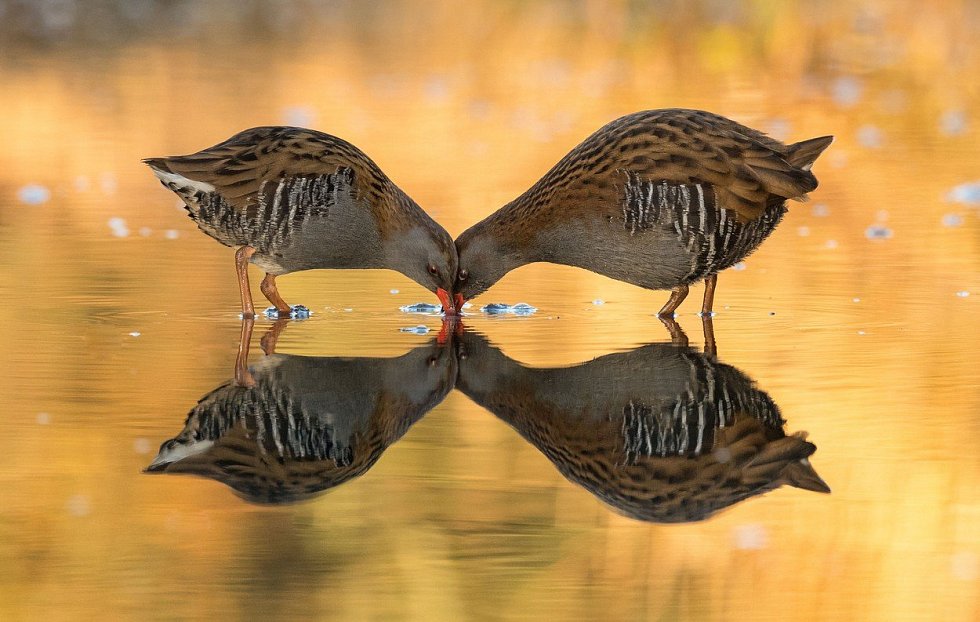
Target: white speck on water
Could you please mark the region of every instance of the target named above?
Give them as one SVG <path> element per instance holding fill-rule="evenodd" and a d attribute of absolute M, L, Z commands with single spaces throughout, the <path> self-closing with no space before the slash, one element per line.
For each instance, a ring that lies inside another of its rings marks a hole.
<path fill-rule="evenodd" d="M 74 182 L 74 186 L 75 190 L 81 192 L 88 191 L 90 188 L 90 181 L 88 177 L 83 175 L 75 178 Z"/>
<path fill-rule="evenodd" d="M 886 222 L 889 217 L 889 211 L 881 209 L 876 212 L 876 220 L 881 223 Z"/>
<path fill-rule="evenodd" d="M 423 325 L 418 325 L 413 327 L 402 327 L 399 332 L 416 334 L 422 335 L 427 334 L 431 331 L 427 326 Z"/>
<path fill-rule="evenodd" d="M 883 225 L 877 225 L 877 224 L 868 227 L 865 232 L 865 236 L 869 239 L 874 240 L 881 240 L 893 238 L 893 231 L 889 228 Z"/>
<path fill-rule="evenodd" d="M 768 535 L 764 526 L 758 523 L 750 523 L 736 526 L 733 531 L 733 536 L 735 547 L 741 550 L 760 550 L 766 548 L 768 543 Z"/>
<path fill-rule="evenodd" d="M 953 577 L 958 580 L 967 581 L 976 581 L 980 576 L 980 557 L 975 553 L 968 551 L 961 551 L 952 555 L 950 562 L 950 570 Z"/>
<path fill-rule="evenodd" d="M 822 203 L 818 203 L 813 205 L 811 209 L 811 214 L 816 217 L 824 217 L 828 216 L 830 212 L 829 208 L 826 204 Z"/>
<path fill-rule="evenodd" d="M 967 127 L 967 118 L 965 112 L 961 110 L 950 110 L 943 113 L 940 118 L 939 126 L 941 133 L 950 136 L 960 135 L 966 131 Z"/>
<path fill-rule="evenodd" d="M 133 447 L 134 451 L 139 454 L 145 454 L 149 453 L 152 447 L 151 443 L 146 437 L 141 437 L 134 440 Z"/>
<path fill-rule="evenodd" d="M 842 107 L 851 107 L 858 103 L 863 93 L 863 83 L 856 78 L 851 76 L 844 76 L 836 79 L 832 86 L 832 97 L 837 104 Z"/>
<path fill-rule="evenodd" d="M 801 226 L 797 228 L 797 232 L 798 236 L 803 237 L 808 237 L 810 234 L 810 228 L 807 226 Z"/>
<path fill-rule="evenodd" d="M 69 513 L 74 516 L 79 517 L 87 516 L 91 511 L 91 506 L 89 498 L 87 496 L 78 494 L 73 496 L 68 499 L 66 506 Z"/>
<path fill-rule="evenodd" d="M 281 113 L 281 117 L 286 125 L 302 127 L 308 127 L 314 124 L 316 116 L 315 111 L 311 107 L 302 105 L 286 106 Z"/>
<path fill-rule="evenodd" d="M 28 184 L 19 189 L 17 195 L 19 200 L 24 203 L 32 205 L 38 205 L 46 202 L 51 198 L 51 193 L 49 189 L 39 184 Z"/>
<path fill-rule="evenodd" d="M 518 303 L 513 305 L 509 305 L 504 303 L 491 303 L 480 308 L 481 312 L 492 315 L 496 315 L 507 314 L 523 316 L 534 314 L 538 309 L 526 303 Z"/>
<path fill-rule="evenodd" d="M 389 290 L 389 293 L 393 295 L 400 293 L 400 290 L 394 288 Z"/>
<path fill-rule="evenodd" d="M 592 301 L 592 304 L 596 306 L 600 306 L 605 304 L 605 300 L 597 298 Z"/>
<path fill-rule="evenodd" d="M 961 290 L 956 292 L 956 296 L 959 297 L 964 298 L 969 297 L 970 293 L 970 292 L 965 290 Z"/>
<path fill-rule="evenodd" d="M 344 312 L 353 312 L 353 308 L 344 308 Z"/>
<path fill-rule="evenodd" d="M 857 132 L 857 139 L 860 144 L 869 148 L 879 148 L 883 145 L 884 139 L 883 133 L 878 127 L 871 125 L 862 125 Z"/>
<path fill-rule="evenodd" d="M 462 309 L 468 309 L 473 307 L 472 303 L 468 302 L 467 302 L 463 304 Z"/>
<path fill-rule="evenodd" d="M 839 245 L 837 241 L 833 239 L 832 239 L 825 241 L 825 248 L 832 250 L 838 248 Z"/>
<path fill-rule="evenodd" d="M 149 237 L 152 233 L 152 229 L 144 226 L 145 227 L 141 227 L 138 231 L 139 235 L 143 237 Z"/>
<path fill-rule="evenodd" d="M 857 331 L 857 334 L 862 336 L 865 335 L 866 335 L 866 331 L 862 330 L 858 330 L 860 331 Z"/>
<path fill-rule="evenodd" d="M 46 425 L 50 423 L 51 417 L 49 413 L 45 412 L 41 412 L 36 415 L 36 422 L 41 425 Z"/>
<path fill-rule="evenodd" d="M 129 335 L 133 337 L 137 337 L 141 336 L 141 333 L 138 331 L 134 331 L 129 333 Z"/>
<path fill-rule="evenodd" d="M 108 195 L 115 194 L 118 187 L 118 183 L 115 174 L 109 172 L 105 172 L 100 177 L 100 187 L 103 193 Z"/>
<path fill-rule="evenodd" d="M 856 297 L 854 298 L 852 298 L 852 302 L 854 303 L 858 303 L 862 300 L 860 298 Z"/>
<path fill-rule="evenodd" d="M 971 204 L 980 204 L 980 180 L 957 185 L 947 193 L 946 198 L 948 201 Z"/>
<path fill-rule="evenodd" d="M 732 454 L 730 449 L 726 447 L 721 447 L 714 451 L 712 455 L 715 460 L 720 464 L 727 464 L 731 460 Z"/>
<path fill-rule="evenodd" d="M 738 271 L 744 271 L 747 267 L 746 263 L 741 261 L 733 265 L 731 269 Z"/>
<path fill-rule="evenodd" d="M 942 216 L 941 223 L 943 226 L 949 228 L 958 227 L 962 225 L 964 221 L 963 217 L 959 214 L 953 213 L 947 213 Z"/>
<path fill-rule="evenodd" d="M 108 220 L 107 224 L 111 230 L 113 235 L 120 238 L 129 236 L 130 231 L 128 228 L 124 219 L 120 217 L 113 217 Z"/>
<path fill-rule="evenodd" d="M 398 309 L 404 313 L 427 314 L 441 314 L 443 310 L 441 304 L 423 303 L 415 303 L 413 304 L 400 306 Z"/>
<path fill-rule="evenodd" d="M 171 240 L 177 239 L 179 236 L 179 231 L 173 229 L 169 229 L 164 232 L 164 238 Z"/>

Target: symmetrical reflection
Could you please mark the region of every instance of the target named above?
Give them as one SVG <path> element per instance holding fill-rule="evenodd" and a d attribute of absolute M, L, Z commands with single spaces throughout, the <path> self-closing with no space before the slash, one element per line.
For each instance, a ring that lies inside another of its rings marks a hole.
<path fill-rule="evenodd" d="M 676 342 L 642 346 L 631 351 L 606 355 L 573 367 L 538 369 L 515 362 L 479 334 L 467 333 L 458 341 L 459 369 L 456 388 L 517 430 L 523 437 L 547 456 L 564 476 L 629 517 L 658 522 L 699 521 L 739 501 L 786 484 L 818 492 L 830 492 L 807 460 L 817 447 L 805 440 L 805 432 L 786 436 L 780 411 L 769 395 L 755 387 L 753 381 L 741 371 L 686 346 L 686 338 L 674 322 L 668 323 Z"/>
<path fill-rule="evenodd" d="M 261 341 L 266 355 L 249 367 L 246 363 L 252 322 L 245 322 L 234 379 L 206 394 L 189 414 L 182 433 L 164 443 L 148 472 L 187 473 L 217 479 L 252 502 L 282 503 L 300 500 L 364 474 L 407 429 L 443 400 L 453 386 L 517 430 L 569 479 L 627 516 L 646 521 L 681 522 L 702 520 L 741 500 L 787 485 L 817 492 L 830 491 L 807 460 L 817 448 L 801 433 L 786 435 L 779 407 L 745 373 L 718 360 L 710 320 L 705 320 L 706 354 L 689 347 L 684 333 L 674 321 L 665 321 L 673 342 L 651 344 L 565 368 L 533 368 L 514 361 L 484 337 L 447 321 L 438 338 L 397 358 L 310 357 L 274 354 L 275 341 L 285 322 L 276 323 Z"/>
<path fill-rule="evenodd" d="M 249 368 L 246 364 L 252 321 L 244 322 L 242 342 L 234 378 L 203 396 L 191 411 L 180 435 L 163 443 L 156 458 L 146 470 L 152 473 L 183 473 L 212 478 L 231 487 L 246 500 L 261 503 L 286 503 L 302 500 L 364 474 L 394 442 L 448 394 L 455 382 L 456 360 L 450 344 L 440 344 L 435 340 L 396 358 L 358 358 L 294 356 L 274 353 L 275 339 L 284 324 L 279 321 L 263 339 L 264 356 Z"/>

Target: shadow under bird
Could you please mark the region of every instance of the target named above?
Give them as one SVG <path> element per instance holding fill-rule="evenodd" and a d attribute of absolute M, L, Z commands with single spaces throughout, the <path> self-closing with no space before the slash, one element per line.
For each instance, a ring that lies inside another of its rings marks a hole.
<path fill-rule="evenodd" d="M 667 523 L 700 521 L 742 500 L 786 485 L 826 494 L 830 490 L 807 461 L 817 448 L 805 439 L 805 432 L 785 436 L 783 419 L 777 405 L 742 372 L 694 349 L 666 343 L 646 345 L 628 352 L 611 354 L 568 368 L 529 368 L 509 358 L 483 337 L 468 331 L 458 342 L 459 367 L 456 388 L 514 428 L 549 459 L 562 475 L 625 515 L 639 520 Z"/>
<path fill-rule="evenodd" d="M 243 368 L 251 329 L 243 330 L 243 350 L 236 368 L 236 380 L 225 383 L 202 397 L 189 414 L 180 434 L 162 444 L 158 454 L 145 471 L 149 473 L 190 474 L 221 481 L 248 502 L 278 504 L 301 501 L 360 476 L 370 469 L 389 446 L 401 438 L 411 426 L 442 401 L 454 386 L 457 367 L 452 347 L 432 341 L 401 356 L 392 358 L 313 357 L 278 354 L 267 355 L 249 368 Z"/>
<path fill-rule="evenodd" d="M 292 127 L 258 127 L 244 131 L 215 146 L 191 155 L 144 159 L 161 182 L 183 200 L 191 218 L 202 231 L 227 246 L 237 247 L 236 263 L 244 317 L 255 315 L 246 271 L 249 261 L 266 272 L 260 288 L 280 317 L 291 314 L 291 308 L 278 293 L 276 277 L 296 271 L 324 268 L 351 269 L 387 268 L 397 270 L 438 295 L 447 313 L 455 313 L 453 286 L 458 266 L 453 239 L 357 147 L 339 138 L 318 131 Z"/>
<path fill-rule="evenodd" d="M 819 184 L 809 168 L 834 138 L 826 136 L 787 145 L 729 119 L 708 112 L 682 109 L 640 111 L 610 122 L 573 149 L 525 193 L 461 234 L 456 241 L 459 257 L 457 291 L 465 300 L 484 292 L 511 270 L 534 261 L 576 266 L 648 289 L 672 289 L 671 296 L 658 315 L 671 316 L 687 295 L 690 284 L 706 280 L 702 314 L 711 313 L 718 272 L 742 260 L 768 237 L 786 213 L 785 199 L 803 200 Z"/>

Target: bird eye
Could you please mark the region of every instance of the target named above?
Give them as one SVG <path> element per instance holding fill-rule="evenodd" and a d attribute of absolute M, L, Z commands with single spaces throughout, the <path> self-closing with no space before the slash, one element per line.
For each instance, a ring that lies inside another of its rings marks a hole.
<path fill-rule="evenodd" d="M 435 276 L 439 276 L 439 271 L 437 267 L 435 265 L 429 264 L 427 268 L 429 273 Z"/>
<path fill-rule="evenodd" d="M 468 278 L 469 274 L 467 270 L 465 269 L 459 271 L 458 276 L 458 280 L 460 281 L 464 281 Z"/>

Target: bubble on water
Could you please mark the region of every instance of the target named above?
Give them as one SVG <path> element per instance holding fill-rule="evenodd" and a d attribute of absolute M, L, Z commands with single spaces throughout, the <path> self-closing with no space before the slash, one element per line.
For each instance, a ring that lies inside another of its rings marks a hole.
<path fill-rule="evenodd" d="M 832 250 L 838 248 L 839 244 L 836 240 L 832 239 L 825 241 L 825 248 Z"/>
<path fill-rule="evenodd" d="M 740 262 L 735 263 L 732 267 L 733 270 L 738 271 L 742 271 L 746 270 L 747 266 L 745 262 L 740 261 Z"/>
<path fill-rule="evenodd" d="M 297 320 L 308 319 L 312 314 L 310 309 L 303 305 L 290 305 L 290 313 L 283 315 L 288 318 Z M 280 319 L 280 313 L 273 305 L 264 310 L 264 315 L 271 319 Z"/>
<path fill-rule="evenodd" d="M 797 232 L 798 236 L 803 237 L 808 237 L 810 234 L 810 228 L 807 226 L 801 226 L 797 228 Z"/>
<path fill-rule="evenodd" d="M 69 498 L 66 504 L 67 511 L 72 515 L 78 517 L 87 516 L 91 511 L 91 504 L 89 498 L 85 495 L 78 494 Z"/>
<path fill-rule="evenodd" d="M 966 581 L 976 581 L 980 576 L 980 557 L 975 553 L 968 551 L 961 551 L 952 555 L 950 562 L 950 570 L 953 577 L 959 580 Z"/>
<path fill-rule="evenodd" d="M 353 312 L 353 308 L 344 308 L 344 312 L 349 312 L 347 313 Z"/>
<path fill-rule="evenodd" d="M 858 330 L 857 333 L 857 334 L 861 336 L 866 335 L 866 331 L 862 330 Z"/>
<path fill-rule="evenodd" d="M 948 201 L 971 204 L 980 204 L 980 180 L 969 182 L 958 185 L 953 188 L 947 193 L 946 198 Z"/>
<path fill-rule="evenodd" d="M 399 307 L 399 310 L 405 313 L 428 314 L 442 314 L 442 307 L 440 304 L 424 303 L 413 303 L 415 304 L 404 305 Z"/>
<path fill-rule="evenodd" d="M 179 232 L 173 229 L 169 229 L 164 232 L 164 238 L 171 240 L 177 239 L 179 236 Z"/>
<path fill-rule="evenodd" d="M 871 225 L 865 231 L 865 235 L 868 239 L 875 240 L 883 240 L 893 238 L 893 231 L 889 228 L 883 225 Z"/>
<path fill-rule="evenodd" d="M 314 124 L 316 116 L 315 110 L 309 106 L 299 105 L 288 106 L 283 109 L 281 113 L 281 117 L 286 125 L 302 127 L 308 127 Z"/>
<path fill-rule="evenodd" d="M 939 124 L 940 132 L 949 136 L 959 135 L 965 132 L 967 128 L 967 117 L 965 112 L 961 110 L 950 110 L 943 113 L 940 118 Z"/>
<path fill-rule="evenodd" d="M 854 298 L 852 298 L 852 302 L 854 303 L 858 303 L 862 300 L 860 298 L 856 297 Z"/>
<path fill-rule="evenodd" d="M 766 548 L 768 544 L 768 534 L 766 529 L 762 524 L 756 523 L 751 523 L 737 526 L 733 529 L 733 534 L 734 544 L 737 549 L 744 550 L 760 550 Z"/>
<path fill-rule="evenodd" d="M 605 300 L 597 298 L 592 301 L 592 304 L 596 306 L 600 306 L 605 304 Z"/>
<path fill-rule="evenodd" d="M 149 237 L 152 233 L 152 229 L 149 227 L 144 227 L 146 226 L 139 228 L 138 232 L 141 237 Z"/>
<path fill-rule="evenodd" d="M 130 231 L 124 219 L 120 217 L 113 217 L 108 220 L 107 224 L 111 230 L 113 235 L 117 237 L 126 237 L 129 235 Z"/>
<path fill-rule="evenodd" d="M 860 127 L 857 132 L 857 139 L 860 144 L 869 148 L 878 148 L 882 146 L 884 141 L 884 136 L 882 131 L 876 126 L 868 124 Z"/>
<path fill-rule="evenodd" d="M 963 217 L 959 214 L 955 213 L 948 213 L 943 215 L 941 219 L 941 223 L 944 227 L 951 228 L 958 227 L 962 225 L 964 221 Z"/>
<path fill-rule="evenodd" d="M 147 438 L 141 437 L 134 440 L 133 447 L 134 451 L 139 454 L 146 454 L 150 452 L 152 448 L 151 442 Z"/>
<path fill-rule="evenodd" d="M 90 179 L 86 176 L 82 175 L 75 178 L 74 182 L 74 186 L 75 190 L 81 192 L 88 191 L 90 188 Z"/>
<path fill-rule="evenodd" d="M 965 298 L 970 296 L 970 292 L 966 290 L 956 291 L 956 296 L 958 297 Z"/>
<path fill-rule="evenodd" d="M 406 327 L 400 328 L 400 332 L 407 333 L 417 334 L 422 335 L 429 334 L 430 330 L 427 326 L 423 325 L 418 325 L 413 327 Z"/>
<path fill-rule="evenodd" d="M 51 421 L 51 417 L 49 413 L 45 412 L 41 412 L 36 415 L 36 422 L 41 425 L 48 425 Z"/>
<path fill-rule="evenodd" d="M 29 184 L 20 188 L 17 193 L 18 198 L 21 202 L 32 205 L 42 204 L 48 201 L 51 197 L 51 193 L 49 189 L 39 184 Z"/>
<path fill-rule="evenodd" d="M 389 293 L 393 295 L 401 293 L 400 292 L 400 290 L 393 288 L 389 290 Z"/>
<path fill-rule="evenodd" d="M 824 217 L 828 216 L 830 212 L 829 208 L 826 204 L 822 203 L 817 203 L 812 206 L 811 210 L 811 214 L 816 217 Z"/>
<path fill-rule="evenodd" d="M 137 337 L 141 336 L 141 332 L 137 331 L 134 331 L 129 333 L 129 335 L 133 337 Z"/>
<path fill-rule="evenodd" d="M 851 76 L 843 76 L 834 81 L 831 91 L 833 99 L 839 106 L 846 107 L 851 107 L 858 103 L 863 93 L 863 83 L 855 77 Z"/>
<path fill-rule="evenodd" d="M 491 303 L 480 308 L 483 313 L 494 315 L 511 314 L 524 316 L 534 314 L 538 309 L 526 303 L 519 303 L 512 305 L 501 303 Z"/>

